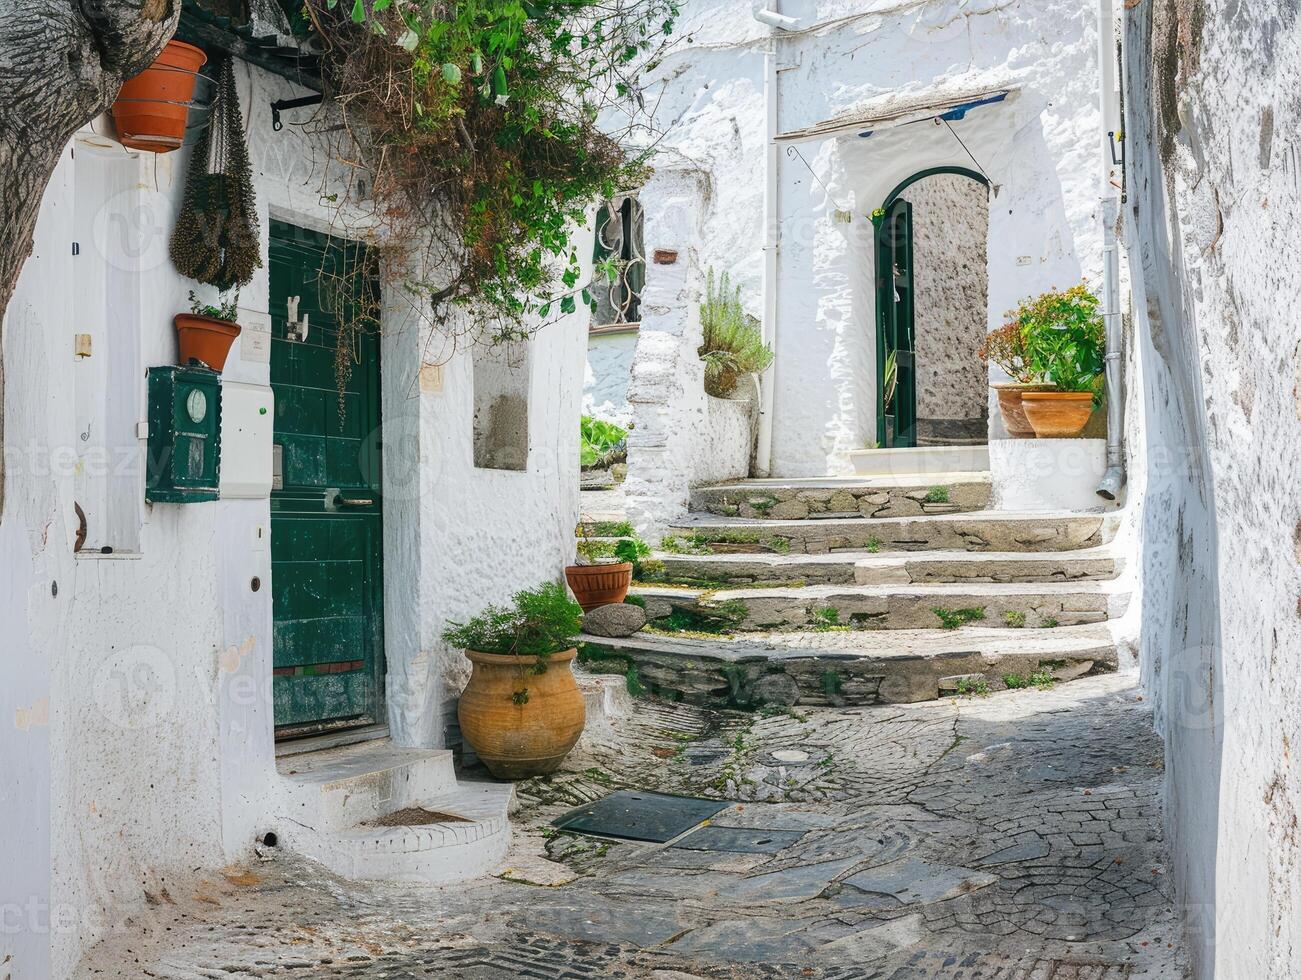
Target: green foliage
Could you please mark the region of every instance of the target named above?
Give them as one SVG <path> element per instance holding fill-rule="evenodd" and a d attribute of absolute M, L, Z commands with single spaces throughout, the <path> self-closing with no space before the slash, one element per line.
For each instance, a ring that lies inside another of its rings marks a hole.
<path fill-rule="evenodd" d="M 604 110 L 622 110 L 630 129 L 647 127 L 638 92 L 639 65 L 655 57 L 674 28 L 677 0 L 629 0 L 614 6 L 600 0 L 487 0 L 450 4 L 357 0 L 304 0 L 304 16 L 321 51 L 327 91 L 342 126 L 357 146 L 370 179 L 355 191 L 356 205 L 383 219 L 388 242 L 424 250 L 441 272 L 437 283 L 409 276 L 403 284 L 413 295 L 428 299 L 439 323 L 450 323 L 458 307 L 497 339 L 518 337 L 526 317 L 565 313 L 593 302 L 580 281 L 582 258 L 570 230 L 583 224 L 588 204 L 644 180 L 645 160 L 596 124 Z"/>
<path fill-rule="evenodd" d="M 924 499 L 925 503 L 949 503 L 950 499 L 950 489 L 948 486 L 940 485 L 938 486 L 932 486 L 928 491 Z"/>
<path fill-rule="evenodd" d="M 810 616 L 813 630 L 817 632 L 836 632 L 850 630 L 849 626 L 841 623 L 838 609 L 832 606 L 823 606 L 812 610 Z"/>
<path fill-rule="evenodd" d="M 1024 628 L 1026 624 L 1027 618 L 1024 612 L 1017 610 L 1008 610 L 1003 613 L 1003 620 L 1009 627 L 1016 628 Z"/>
<path fill-rule="evenodd" d="M 582 469 L 606 468 L 614 463 L 626 461 L 628 430 L 614 423 L 583 415 L 580 424 L 580 465 Z M 628 526 L 627 532 L 617 532 L 632 534 L 632 528 L 624 522 L 622 526 Z M 606 532 L 594 531 L 593 533 L 600 535 Z"/>
<path fill-rule="evenodd" d="M 1040 627 L 1049 629 L 1056 628 L 1060 625 L 1059 621 L 1052 617 L 1044 617 L 1040 623 Z"/>
<path fill-rule="evenodd" d="M 757 532 L 737 531 L 715 531 L 708 534 L 696 533 L 666 536 L 661 540 L 660 549 L 666 553 L 702 555 L 713 553 L 712 545 L 716 543 L 725 544 L 753 544 L 776 553 L 788 553 L 790 549 L 790 541 L 784 538 L 763 535 Z"/>
<path fill-rule="evenodd" d="M 463 623 L 451 623 L 442 636 L 450 646 L 479 652 L 539 657 L 540 674 L 545 668 L 545 658 L 553 653 L 569 649 L 573 638 L 581 632 L 581 608 L 569 596 L 564 586 L 556 581 L 535 588 L 522 590 L 514 594 L 511 606 L 488 606 L 478 615 Z"/>
<path fill-rule="evenodd" d="M 742 376 L 763 372 L 773 361 L 773 351 L 763 340 L 758 320 L 744 312 L 740 298 L 740 285 L 732 290 L 727 272 L 723 273 L 716 286 L 713 268 L 707 273 L 706 298 L 700 309 L 703 338 L 698 354 L 705 364 L 705 390 L 712 396 L 726 398 L 734 392 Z"/>
<path fill-rule="evenodd" d="M 217 305 L 201 303 L 193 290 L 188 293 L 192 314 L 218 319 L 229 322 L 236 322 L 238 318 L 238 304 L 239 294 L 237 290 L 229 301 L 224 301 L 220 296 Z"/>
<path fill-rule="evenodd" d="M 624 602 L 626 604 L 638 606 L 644 610 L 646 607 L 646 602 L 643 596 L 634 594 L 630 594 L 625 597 Z"/>
<path fill-rule="evenodd" d="M 987 678 L 982 677 L 959 677 L 956 682 L 956 693 L 960 696 L 987 696 L 990 692 L 990 687 Z"/>
<path fill-rule="evenodd" d="M 969 623 L 984 620 L 986 613 L 985 608 L 968 608 L 950 609 L 943 607 L 933 607 L 932 612 L 940 619 L 942 628 L 948 630 L 954 630 Z"/>
<path fill-rule="evenodd" d="M 1035 376 L 1029 364 L 1021 324 L 1014 320 L 988 333 L 977 352 L 982 360 L 996 364 L 1015 382 L 1026 384 L 1031 383 L 1035 380 Z"/>
<path fill-rule="evenodd" d="M 865 550 L 869 553 L 875 554 L 879 552 L 882 546 L 882 542 L 877 537 L 870 537 L 865 544 Z"/>
<path fill-rule="evenodd" d="M 1012 673 L 1003 675 L 1002 679 L 1006 687 L 1010 689 L 1023 689 L 1031 687 L 1042 689 L 1050 688 L 1057 682 L 1050 671 L 1041 667 L 1029 676 Z"/>
<path fill-rule="evenodd" d="M 635 530 L 632 524 L 626 521 L 596 521 L 585 524 L 586 533 L 596 537 L 630 537 L 635 536 Z"/>
<path fill-rule="evenodd" d="M 890 351 L 886 356 L 883 371 L 883 404 L 886 408 L 887 412 L 891 411 L 898 381 L 897 360 L 897 351 Z"/>
<path fill-rule="evenodd" d="M 1097 298 L 1081 283 L 1064 291 L 1049 291 L 1036 298 L 1023 301 L 1018 308 L 1009 314 L 1019 326 L 1024 343 L 1026 364 L 1034 379 L 1049 381 L 1059 390 L 1069 392 L 1098 392 L 1104 366 L 1105 330 Z"/>

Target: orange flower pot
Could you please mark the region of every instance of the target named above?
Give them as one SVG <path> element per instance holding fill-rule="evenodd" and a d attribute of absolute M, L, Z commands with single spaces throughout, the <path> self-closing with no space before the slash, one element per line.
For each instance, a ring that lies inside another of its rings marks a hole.
<path fill-rule="evenodd" d="M 588 612 L 600 606 L 622 602 L 626 597 L 631 584 L 633 564 L 629 562 L 623 563 L 567 566 L 565 570 L 566 579 L 583 611 Z"/>
<path fill-rule="evenodd" d="M 234 340 L 241 332 L 240 324 L 211 317 L 188 313 L 175 315 L 174 322 L 178 337 L 179 363 L 184 367 L 196 361 L 220 373 L 223 368 Z"/>
<path fill-rule="evenodd" d="M 192 103 L 198 70 L 208 59 L 201 49 L 183 42 L 173 40 L 168 42 L 159 57 L 144 71 L 124 83 L 111 110 L 121 144 L 131 148 L 163 153 L 177 149 L 183 143 L 188 115 Z"/>
<path fill-rule="evenodd" d="M 1035 434 L 1032 426 L 1026 416 L 1022 404 L 1023 394 L 1028 391 L 1045 391 L 1052 390 L 1052 385 L 1035 385 L 1012 382 L 993 385 L 997 396 L 1005 428 L 1012 438 L 1033 438 Z"/>
<path fill-rule="evenodd" d="M 1087 392 L 1042 391 L 1038 392 L 1024 392 L 1022 396 L 1022 407 L 1038 438 L 1067 438 L 1077 436 L 1082 432 L 1092 413 L 1093 393 Z"/>
<path fill-rule="evenodd" d="M 504 779 L 520 779 L 554 772 L 579 739 L 585 725 L 585 702 L 571 669 L 577 650 L 571 649 L 548 656 L 543 673 L 532 673 L 537 657 L 464 651 L 473 666 L 471 678 L 459 701 L 458 716 L 462 735 L 494 776 Z M 527 691 L 527 699 L 515 697 L 519 691 Z"/>

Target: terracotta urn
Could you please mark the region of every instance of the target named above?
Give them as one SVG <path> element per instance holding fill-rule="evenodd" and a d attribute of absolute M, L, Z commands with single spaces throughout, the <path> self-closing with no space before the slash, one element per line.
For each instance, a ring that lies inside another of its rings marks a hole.
<path fill-rule="evenodd" d="M 1035 434 L 1034 430 L 1026 416 L 1022 404 L 1023 394 L 1028 391 L 1050 391 L 1053 386 L 1046 384 L 1028 384 L 1016 382 L 994 384 L 1005 429 L 1012 438 L 1033 438 Z"/>
<path fill-rule="evenodd" d="M 200 48 L 174 40 L 168 42 L 158 58 L 146 69 L 123 84 L 111 111 L 120 141 L 124 146 L 161 153 L 177 149 L 182 145 L 198 72 L 208 58 Z"/>
<path fill-rule="evenodd" d="M 241 333 L 240 324 L 213 317 L 190 313 L 175 314 L 174 323 L 177 332 L 179 348 L 179 363 L 185 367 L 196 361 L 219 373 L 222 371 L 234 339 Z"/>
<path fill-rule="evenodd" d="M 538 657 L 464 651 L 473 666 L 470 680 L 459 701 L 458 716 L 463 737 L 496 778 L 515 780 L 554 772 L 578 740 L 585 726 L 585 702 L 571 669 L 577 651 L 573 648 L 547 656 L 544 672 L 533 673 Z"/>
<path fill-rule="evenodd" d="M 622 602 L 626 597 L 631 584 L 633 566 L 631 562 L 567 566 L 565 572 L 567 583 L 585 613 L 600 606 Z"/>
<path fill-rule="evenodd" d="M 1094 395 L 1089 392 L 1040 391 L 1026 391 L 1022 397 L 1022 406 L 1037 438 L 1067 438 L 1077 436 L 1082 432 L 1092 413 Z"/>

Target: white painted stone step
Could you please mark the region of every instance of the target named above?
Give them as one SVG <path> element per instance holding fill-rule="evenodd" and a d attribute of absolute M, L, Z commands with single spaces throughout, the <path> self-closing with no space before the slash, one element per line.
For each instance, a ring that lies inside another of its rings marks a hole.
<path fill-rule="evenodd" d="M 721 517 L 707 514 L 694 514 L 670 524 L 669 535 L 720 542 L 724 550 L 752 549 L 760 552 L 813 554 L 846 551 L 878 550 L 882 552 L 944 550 L 991 552 L 1073 551 L 1105 544 L 1114 535 L 1118 520 L 1114 515 L 1049 512 L 983 512 L 902 517 L 779 521 Z"/>
<path fill-rule="evenodd" d="M 347 879 L 441 885 L 470 880 L 490 873 L 504 860 L 511 836 L 508 814 L 514 795 L 513 783 L 462 782 L 453 790 L 403 804 L 466 819 L 412 826 L 387 827 L 356 825 L 343 830 L 321 834 L 296 833 L 291 838 L 291 847 Z"/>
<path fill-rule="evenodd" d="M 277 759 L 277 768 L 282 779 L 284 816 L 295 824 L 319 832 L 339 830 L 456 789 L 457 784 L 450 750 L 402 748 L 386 739 Z"/>
<path fill-rule="evenodd" d="M 989 454 L 986 446 L 976 446 L 937 446 L 895 449 L 868 449 L 851 451 L 848 455 L 857 475 L 872 475 L 936 474 L 977 471 L 989 471 Z"/>
<path fill-rule="evenodd" d="M 991 498 L 990 474 L 986 472 L 946 473 L 941 478 L 920 476 L 836 477 L 797 479 L 755 479 L 698 487 L 691 491 L 690 504 L 693 511 L 764 520 L 823 520 L 856 516 L 878 518 L 979 511 L 988 508 Z"/>

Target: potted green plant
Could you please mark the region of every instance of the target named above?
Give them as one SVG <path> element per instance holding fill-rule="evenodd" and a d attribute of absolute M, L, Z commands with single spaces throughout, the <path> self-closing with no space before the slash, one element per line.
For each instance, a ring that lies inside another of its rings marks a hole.
<path fill-rule="evenodd" d="M 219 297 L 217 304 L 202 303 L 192 290 L 189 294 L 192 312 L 177 314 L 174 318 L 179 348 L 179 363 L 184 366 L 199 363 L 221 373 L 234 340 L 241 333 L 241 326 L 236 322 L 238 315 L 238 291 L 227 302 Z"/>
<path fill-rule="evenodd" d="M 1105 352 L 1105 331 L 1098 299 L 1081 283 L 1064 291 L 1050 291 L 1020 306 L 1017 317 L 1024 341 L 1028 366 L 1035 377 L 1052 383 L 1054 390 L 1023 392 L 1022 403 L 1026 416 L 1039 438 L 1063 438 L 1077 436 L 1087 423 L 1100 394 Z"/>
<path fill-rule="evenodd" d="M 587 612 L 604 605 L 622 602 L 627 595 L 635 570 L 650 556 L 650 548 L 638 538 L 626 536 L 616 540 L 588 536 L 586 522 L 580 521 L 576 529 L 579 540 L 576 550 L 578 562 L 565 568 L 566 579 L 583 611 Z"/>
<path fill-rule="evenodd" d="M 1024 412 L 1022 401 L 1025 392 L 1051 390 L 1052 384 L 1037 381 L 1028 363 L 1021 324 L 1018 320 L 1012 320 L 988 334 L 977 352 L 983 361 L 995 363 L 1012 380 L 993 384 L 1006 430 L 1014 438 L 1032 438 L 1035 433 Z"/>
<path fill-rule="evenodd" d="M 509 606 L 489 606 L 465 623 L 451 623 L 444 633 L 445 642 L 464 651 L 473 671 L 457 707 L 462 735 L 494 776 L 506 779 L 519 779 L 553 772 L 576 743 L 585 725 L 585 702 L 571 670 L 576 651 L 572 638 L 581 632 L 581 611 L 558 581 L 515 593 Z"/>
<path fill-rule="evenodd" d="M 732 397 L 741 379 L 748 375 L 761 373 L 769 367 L 774 357 L 771 347 L 763 341 L 759 321 L 745 312 L 740 299 L 740 285 L 732 289 L 727 272 L 722 275 L 716 288 L 713 268 L 707 272 L 706 299 L 699 309 L 704 340 L 697 353 L 705 365 L 704 387 L 707 394 L 720 398 Z"/>

